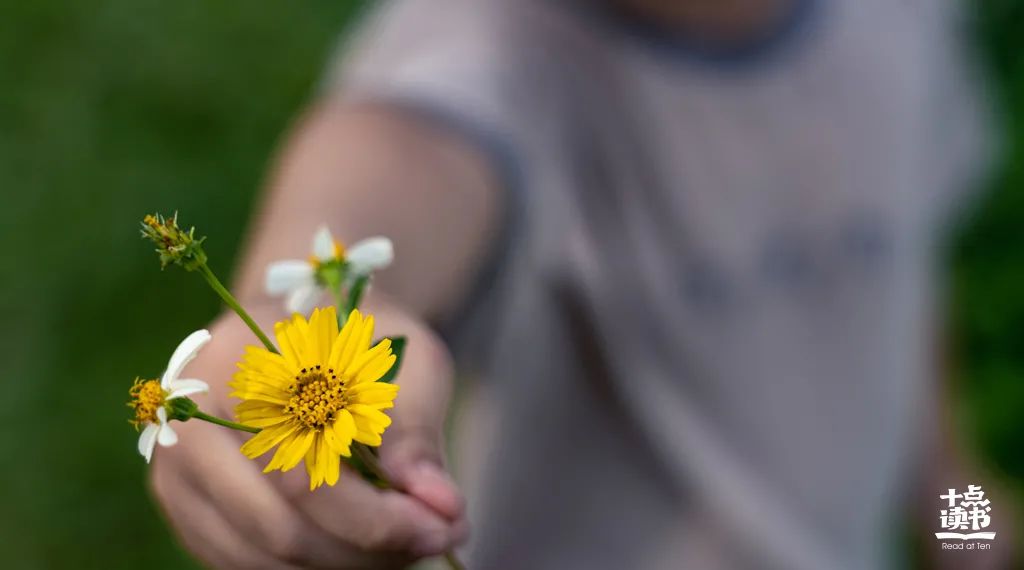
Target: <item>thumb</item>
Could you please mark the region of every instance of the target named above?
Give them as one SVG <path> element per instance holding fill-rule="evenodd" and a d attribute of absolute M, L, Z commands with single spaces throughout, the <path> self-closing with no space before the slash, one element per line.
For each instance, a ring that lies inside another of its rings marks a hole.
<path fill-rule="evenodd" d="M 460 519 L 464 511 L 464 501 L 461 493 L 444 467 L 444 427 L 452 381 L 452 368 L 446 348 L 432 335 L 418 335 L 408 343 L 403 365 L 396 382 L 401 387 L 390 415 L 394 421 L 384 434 L 380 452 L 381 463 L 396 486 L 418 500 L 443 517 L 453 521 Z"/>
<path fill-rule="evenodd" d="M 431 509 L 446 519 L 454 521 L 463 515 L 464 501 L 461 494 L 453 480 L 445 470 L 441 451 L 442 445 L 440 436 L 419 428 L 394 430 L 391 439 L 386 438 L 380 450 L 381 463 L 397 487 L 425 504 Z"/>

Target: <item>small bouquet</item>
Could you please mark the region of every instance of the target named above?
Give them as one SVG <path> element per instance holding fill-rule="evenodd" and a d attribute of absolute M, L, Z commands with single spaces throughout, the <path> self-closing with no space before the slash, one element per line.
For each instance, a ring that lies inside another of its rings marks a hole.
<path fill-rule="evenodd" d="M 348 250 L 323 226 L 315 234 L 309 260 L 282 260 L 268 266 L 266 286 L 269 294 L 285 297 L 285 306 L 293 316 L 274 325 L 274 344 L 210 269 L 202 245 L 206 237 L 195 238 L 195 229 L 182 230 L 175 216 L 146 215 L 142 223 L 142 236 L 155 244 L 162 268 L 173 264 L 200 275 L 253 332 L 263 346 L 247 346 L 231 383 L 232 396 L 240 400 L 235 409 L 237 422 L 205 413 L 190 396 L 210 390 L 203 380 L 180 377 L 184 368 L 212 338 L 206 329 L 191 334 L 175 349 L 160 379 L 136 379 L 129 393 L 134 416 L 131 422 L 140 432 L 138 451 L 149 463 L 156 446 L 173 446 L 179 439 L 169 422 L 196 419 L 254 434 L 239 450 L 251 460 L 275 450 L 264 471 L 287 471 L 304 462 L 312 491 L 324 484 L 333 486 L 339 481 L 342 460 L 378 487 L 392 488 L 375 452 L 391 420 L 385 411 L 393 407 L 399 387 L 392 382 L 400 368 L 406 337 L 373 338 L 374 316 L 361 313 L 358 306 L 375 270 L 388 266 L 394 256 L 390 239 L 379 237 L 361 241 Z M 331 294 L 337 306 L 314 307 L 325 291 Z M 445 557 L 453 569 L 463 567 L 450 552 Z"/>

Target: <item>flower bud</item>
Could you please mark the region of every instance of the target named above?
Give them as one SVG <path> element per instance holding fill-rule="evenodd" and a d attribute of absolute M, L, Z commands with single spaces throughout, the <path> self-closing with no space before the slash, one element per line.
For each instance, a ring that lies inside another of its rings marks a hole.
<path fill-rule="evenodd" d="M 191 399 L 187 397 L 178 397 L 167 401 L 165 405 L 168 410 L 169 419 L 177 420 L 183 422 L 188 420 L 193 417 L 198 410 L 198 405 Z"/>
<path fill-rule="evenodd" d="M 159 254 L 162 268 L 170 264 L 177 264 L 189 271 L 194 271 L 207 262 L 207 258 L 201 247 L 205 237 L 194 239 L 194 227 L 185 231 L 178 226 L 177 219 L 177 212 L 173 217 L 165 218 L 158 214 L 144 216 L 141 233 L 143 238 L 151 240 L 157 247 L 155 251 Z"/>

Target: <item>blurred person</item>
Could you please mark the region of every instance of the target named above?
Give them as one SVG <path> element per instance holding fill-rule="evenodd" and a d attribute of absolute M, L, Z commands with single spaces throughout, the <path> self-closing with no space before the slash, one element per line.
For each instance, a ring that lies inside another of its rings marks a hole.
<path fill-rule="evenodd" d="M 158 455 L 151 478 L 156 494 L 186 546 L 213 567 L 396 568 L 469 540 L 469 566 L 481 569 L 864 569 L 896 566 L 904 519 L 934 548 L 943 490 L 987 483 L 942 434 L 944 392 L 935 339 L 941 336 L 941 268 L 937 246 L 988 155 L 984 117 L 959 36 L 960 16 L 949 1 L 696 0 L 397 0 L 377 6 L 332 71 L 321 97 L 298 125 L 280 157 L 248 241 L 235 292 L 268 324 L 285 315 L 263 292 L 264 268 L 274 260 L 303 254 L 317 225 L 325 221 L 348 242 L 373 234 L 393 237 L 398 261 L 376 279 L 366 307 L 379 318 L 381 332 L 410 335 L 394 419 L 380 450 L 386 469 L 407 494 L 377 490 L 347 471 L 336 486 L 309 493 L 301 474 L 259 474 L 259 466 L 240 455 L 238 435 L 193 422 L 182 427 L 182 444 Z M 214 341 L 189 372 L 223 387 L 250 332 L 229 315 L 213 323 Z M 986 555 L 933 556 L 938 566 L 979 568 L 1004 561 L 1011 536 Z M 454 372 L 467 381 L 466 404 L 449 432 L 444 425 Z M 468 500 L 445 468 L 443 451 L 450 432 Z M 233 404 L 223 388 L 204 403 L 230 413 Z"/>

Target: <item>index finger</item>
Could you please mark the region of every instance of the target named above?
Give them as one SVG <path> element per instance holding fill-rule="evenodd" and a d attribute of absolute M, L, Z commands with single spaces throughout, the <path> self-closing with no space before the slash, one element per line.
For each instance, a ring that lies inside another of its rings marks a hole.
<path fill-rule="evenodd" d="M 335 486 L 324 486 L 312 492 L 308 490 L 308 483 L 302 474 L 291 472 L 279 475 L 279 483 L 299 510 L 320 528 L 367 554 L 392 558 L 414 558 L 437 555 L 453 547 L 461 539 L 462 529 L 441 517 L 417 500 L 397 491 L 376 488 L 346 465 L 342 465 L 340 479 Z"/>
<path fill-rule="evenodd" d="M 261 474 L 256 464 L 244 457 L 238 450 L 240 442 L 233 434 L 210 424 L 195 421 L 185 423 L 179 428 L 183 441 L 181 445 L 163 450 L 157 461 L 168 463 L 156 467 L 170 470 L 168 475 L 180 479 L 180 484 L 193 488 L 206 504 L 212 506 L 239 535 L 277 560 L 305 567 L 336 567 L 339 562 L 356 555 L 354 550 L 318 528 L 301 514 L 271 482 Z M 168 502 L 176 499 L 169 497 Z"/>

